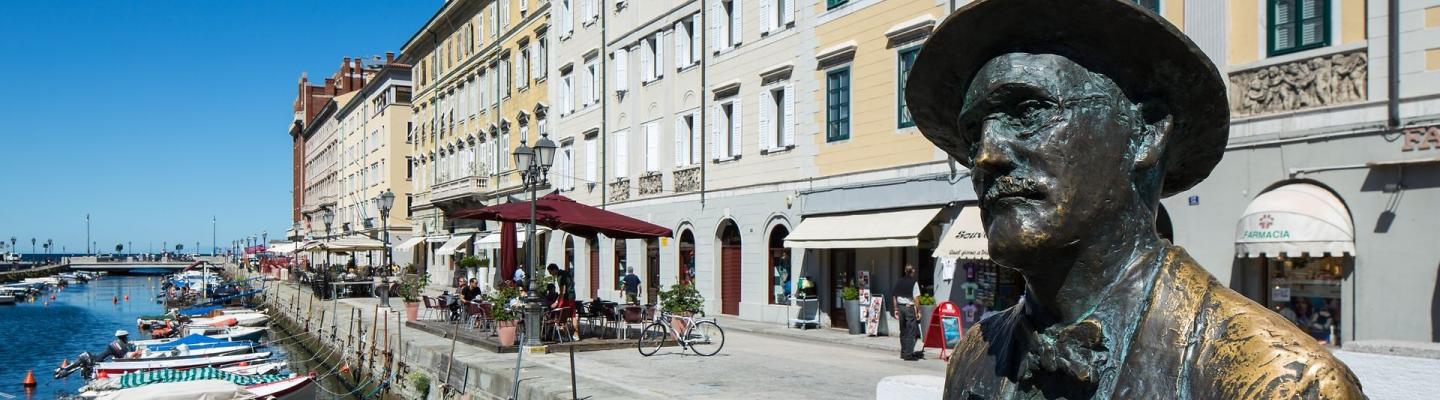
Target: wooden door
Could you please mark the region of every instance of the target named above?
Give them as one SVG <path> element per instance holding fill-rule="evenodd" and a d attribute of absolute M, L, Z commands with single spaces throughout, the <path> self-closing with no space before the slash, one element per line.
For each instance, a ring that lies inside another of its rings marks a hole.
<path fill-rule="evenodd" d="M 722 249 L 722 313 L 730 315 L 738 315 L 738 308 L 741 296 L 741 245 L 724 245 Z"/>
<path fill-rule="evenodd" d="M 600 265 L 598 246 L 598 241 L 591 241 L 589 248 L 589 282 L 590 298 L 595 299 L 599 298 L 598 293 L 598 289 L 600 285 L 600 272 L 599 263 Z"/>

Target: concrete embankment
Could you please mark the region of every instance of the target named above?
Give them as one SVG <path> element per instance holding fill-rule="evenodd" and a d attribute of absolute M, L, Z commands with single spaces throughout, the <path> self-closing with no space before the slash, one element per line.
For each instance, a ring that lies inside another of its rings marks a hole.
<path fill-rule="evenodd" d="M 68 265 L 60 264 L 50 265 L 20 270 L 0 272 L 0 283 L 15 281 L 19 281 L 28 278 L 38 278 L 51 276 L 63 272 L 68 271 Z"/>
<path fill-rule="evenodd" d="M 442 399 L 446 390 L 475 399 L 509 399 L 515 387 L 516 353 L 500 354 L 461 343 L 454 343 L 451 339 L 404 326 L 403 310 L 397 298 L 395 312 L 379 307 L 376 298 L 348 298 L 337 301 L 316 299 L 307 287 L 273 281 L 268 287 L 264 302 L 281 331 L 272 333 L 279 337 L 300 334 L 291 340 L 302 348 L 291 359 L 310 360 L 316 373 L 329 379 L 325 372 L 349 369 L 349 373 L 333 374 L 339 381 L 322 381 L 327 392 L 347 394 L 346 398 L 364 398 L 372 394 L 389 399 Z M 522 364 L 517 399 L 570 399 L 573 394 L 569 370 L 526 361 Z M 583 376 L 577 378 L 578 396 L 593 398 L 629 398 L 650 397 L 642 390 Z M 428 387 L 418 387 L 415 377 L 427 377 Z"/>

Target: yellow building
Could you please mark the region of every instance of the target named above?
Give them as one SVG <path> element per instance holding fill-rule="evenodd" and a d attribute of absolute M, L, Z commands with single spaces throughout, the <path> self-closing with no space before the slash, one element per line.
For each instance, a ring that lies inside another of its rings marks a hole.
<path fill-rule="evenodd" d="M 532 144 L 546 128 L 547 73 L 547 39 L 550 1 L 537 0 L 451 0 L 447 3 L 403 45 L 400 61 L 412 65 L 415 89 L 409 140 L 412 171 L 409 207 L 419 239 L 402 242 L 401 247 L 415 246 L 414 263 L 428 268 L 437 285 L 448 284 L 457 276 L 474 276 L 475 270 L 453 275 L 450 268 L 461 254 L 474 254 L 474 234 L 481 229 L 480 223 L 448 221 L 444 211 L 483 205 L 519 191 L 520 180 L 510 154 L 524 139 Z"/>
<path fill-rule="evenodd" d="M 334 114 L 338 130 L 337 166 L 338 170 L 337 195 L 335 199 L 335 235 L 361 234 L 378 240 L 403 241 L 411 235 L 404 201 L 412 189 L 406 181 L 406 165 L 411 149 L 406 143 L 407 126 L 411 118 L 410 65 L 388 62 L 378 66 L 377 71 L 353 97 L 344 102 L 337 102 L 338 108 Z M 356 263 L 363 266 L 384 265 L 386 255 L 380 251 L 354 255 Z M 393 193 L 397 200 L 384 221 L 375 199 L 386 191 Z M 401 261 L 410 257 L 406 248 L 393 256 Z"/>

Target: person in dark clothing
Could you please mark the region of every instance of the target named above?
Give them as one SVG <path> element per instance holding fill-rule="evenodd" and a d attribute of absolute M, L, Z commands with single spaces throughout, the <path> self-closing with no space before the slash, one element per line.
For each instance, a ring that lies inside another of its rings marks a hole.
<path fill-rule="evenodd" d="M 466 302 L 474 301 L 481 293 L 476 278 L 471 278 L 465 286 L 460 289 L 461 296 Z"/>
<path fill-rule="evenodd" d="M 638 293 L 638 289 L 641 282 L 639 278 L 634 273 L 633 268 L 629 268 L 626 275 L 623 279 L 623 288 L 627 303 L 634 304 L 638 304 L 639 300 Z"/>
<path fill-rule="evenodd" d="M 900 322 L 901 359 L 911 361 L 923 358 L 923 351 L 915 351 L 914 347 L 919 333 L 919 327 L 917 319 L 918 305 L 916 298 L 919 294 L 919 288 L 915 278 L 916 271 L 912 265 L 906 265 L 904 269 L 904 275 L 897 280 L 891 294 L 894 315 Z"/>
<path fill-rule="evenodd" d="M 112 358 L 117 359 L 126 359 L 129 353 L 135 350 L 134 346 L 128 342 L 128 331 L 120 330 L 115 333 L 116 339 L 109 344 L 104 352 L 94 361 L 99 362 Z"/>

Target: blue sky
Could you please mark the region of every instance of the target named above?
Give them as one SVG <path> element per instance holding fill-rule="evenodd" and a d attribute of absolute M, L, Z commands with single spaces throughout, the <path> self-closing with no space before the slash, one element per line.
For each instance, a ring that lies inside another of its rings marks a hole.
<path fill-rule="evenodd" d="M 0 96 L 0 239 L 19 238 L 21 251 L 29 253 L 29 238 L 51 239 L 73 253 L 85 250 L 85 214 L 92 214 L 92 239 L 105 249 L 127 241 L 140 251 L 178 242 L 210 248 L 212 214 L 217 220 L 218 240 L 222 248 L 234 239 L 268 230 L 272 239 L 289 227 L 291 145 L 286 131 L 299 75 L 307 71 L 312 78 L 331 75 L 345 56 L 369 56 L 397 50 L 438 8 L 443 1 L 133 1 L 9 1 L 0 3 L 0 50 L 6 58 L 4 94 Z"/>

